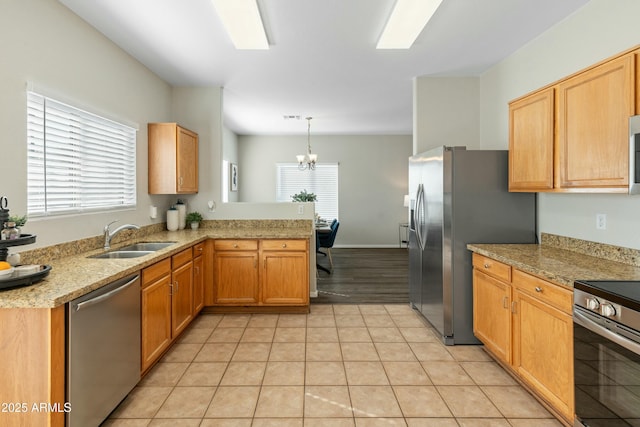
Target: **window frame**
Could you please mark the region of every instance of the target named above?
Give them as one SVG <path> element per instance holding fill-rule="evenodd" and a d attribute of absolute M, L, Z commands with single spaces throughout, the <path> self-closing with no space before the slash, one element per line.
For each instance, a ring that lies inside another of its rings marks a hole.
<path fill-rule="evenodd" d="M 314 170 L 299 170 L 298 163 L 276 163 L 276 180 L 275 197 L 277 202 L 291 202 L 291 196 L 303 190 L 314 193 L 318 196 L 315 205 L 315 210 L 316 214 L 325 219 L 339 218 L 339 163 L 335 162 L 333 163 L 317 163 Z M 294 185 L 288 184 L 283 189 L 282 180 L 286 178 L 282 175 L 284 170 L 286 170 L 287 176 L 298 177 L 305 181 Z M 312 183 L 308 181 L 317 179 L 322 179 L 322 182 Z M 326 176 L 327 173 L 333 173 L 333 176 Z M 326 202 L 330 204 L 330 207 L 325 206 Z M 324 186 L 327 188 L 318 188 L 318 186 Z"/>
<path fill-rule="evenodd" d="M 31 218 L 41 218 L 58 217 L 78 214 L 127 210 L 134 210 L 137 206 L 137 127 L 90 111 L 49 96 L 39 90 L 27 88 L 26 95 L 27 109 L 27 215 Z"/>

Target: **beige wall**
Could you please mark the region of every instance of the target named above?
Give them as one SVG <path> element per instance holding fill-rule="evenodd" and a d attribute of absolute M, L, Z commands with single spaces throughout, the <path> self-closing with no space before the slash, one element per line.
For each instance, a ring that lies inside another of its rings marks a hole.
<path fill-rule="evenodd" d="M 11 214 L 26 214 L 26 86 L 28 81 L 37 87 L 46 89 L 48 94 L 97 113 L 138 125 L 137 146 L 137 186 L 138 206 L 136 210 L 40 220 L 31 219 L 23 231 L 38 235 L 37 242 L 29 248 L 98 235 L 107 222 L 115 219 L 144 225 L 153 222 L 148 216 L 148 206 L 154 204 L 163 210 L 168 203 L 166 196 L 148 196 L 147 191 L 147 122 L 170 120 L 171 89 L 168 85 L 58 2 L 51 0 L 22 0 L 18 1 L 3 1 L 0 16 L 0 32 L 2 65 L 0 69 L 0 125 L 4 133 L 0 141 L 0 194 L 8 197 Z"/>
<path fill-rule="evenodd" d="M 413 137 L 413 153 L 417 154 L 438 146 L 465 146 L 470 149 L 478 149 L 480 142 L 480 113 L 479 109 L 480 95 L 480 82 L 478 77 L 444 77 L 422 76 L 414 79 L 414 114 Z"/>
<path fill-rule="evenodd" d="M 531 91 L 640 43 L 640 33 L 638 29 L 638 18 L 640 14 L 640 2 L 636 0 L 591 0 L 588 4 L 482 75 L 480 81 L 481 99 L 480 112 L 481 146 L 486 149 L 508 147 L 508 102 Z M 572 194 L 539 194 L 539 231 L 640 249 L 640 222 L 637 217 L 640 210 L 640 197 L 624 195 Z M 595 218 L 598 213 L 607 214 L 607 230 L 597 230 Z"/>
<path fill-rule="evenodd" d="M 337 136 L 311 135 L 312 152 L 319 154 L 319 162 L 339 162 L 339 217 L 341 224 L 335 246 L 364 247 L 398 247 L 398 224 L 407 220 L 407 212 L 403 205 L 403 195 L 407 194 L 408 158 L 412 153 L 412 139 L 411 135 L 391 136 Z M 306 136 L 296 136 L 238 136 L 239 176 L 239 200 L 245 202 L 274 202 L 276 193 L 276 162 L 295 162 L 295 156 L 306 149 Z M 292 203 L 280 203 L 285 206 L 296 205 Z"/>

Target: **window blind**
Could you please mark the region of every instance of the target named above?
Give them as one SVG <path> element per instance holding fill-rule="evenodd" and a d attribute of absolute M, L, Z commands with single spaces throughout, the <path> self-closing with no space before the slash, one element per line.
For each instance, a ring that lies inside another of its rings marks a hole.
<path fill-rule="evenodd" d="M 79 109 L 28 90 L 27 95 L 27 141 L 28 215 L 33 217 L 136 207 L 136 129 Z"/>
<path fill-rule="evenodd" d="M 276 200 L 283 202 L 291 202 L 291 196 L 304 190 L 317 194 L 317 200 L 315 206 L 316 214 L 323 218 L 328 219 L 338 218 L 338 163 L 328 163 L 316 164 L 315 170 L 311 171 L 308 170 L 300 171 L 297 163 L 277 163 L 276 196 Z"/>

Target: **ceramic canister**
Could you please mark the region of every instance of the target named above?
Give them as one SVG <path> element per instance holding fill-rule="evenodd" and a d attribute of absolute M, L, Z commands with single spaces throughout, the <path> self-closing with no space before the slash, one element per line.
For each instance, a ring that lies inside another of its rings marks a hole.
<path fill-rule="evenodd" d="M 176 204 L 175 207 L 177 208 L 179 219 L 179 229 L 184 229 L 186 226 L 186 205 L 184 204 Z"/>
<path fill-rule="evenodd" d="M 169 209 L 167 212 L 167 230 L 171 231 L 175 231 L 179 229 L 179 213 L 177 209 Z"/>

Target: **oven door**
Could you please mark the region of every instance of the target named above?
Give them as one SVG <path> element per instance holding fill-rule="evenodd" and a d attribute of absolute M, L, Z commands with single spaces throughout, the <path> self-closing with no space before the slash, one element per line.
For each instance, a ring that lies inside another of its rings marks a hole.
<path fill-rule="evenodd" d="M 576 427 L 582 426 L 597 427 L 640 426 L 640 334 L 606 318 L 597 315 L 574 305 L 574 367 Z"/>

